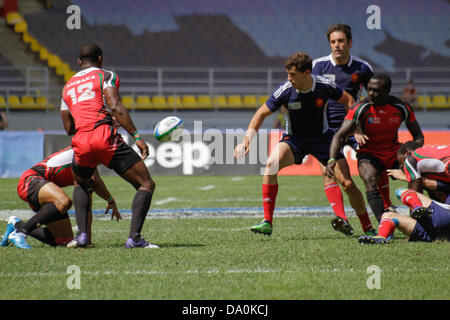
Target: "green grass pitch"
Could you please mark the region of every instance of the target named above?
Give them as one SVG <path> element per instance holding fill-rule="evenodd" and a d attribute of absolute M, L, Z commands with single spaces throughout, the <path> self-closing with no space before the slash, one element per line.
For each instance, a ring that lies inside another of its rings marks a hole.
<path fill-rule="evenodd" d="M 33 249 L 28 251 L 12 247 L 0 248 L 0 299 L 93 299 L 242 300 L 364 299 L 433 299 L 446 300 L 450 299 L 449 243 L 406 243 L 406 237 L 397 231 L 393 242 L 382 246 L 358 244 L 357 238 L 362 232 L 358 219 L 351 213 L 349 220 L 355 230 L 354 237 L 347 237 L 333 230 L 330 223 L 332 216 L 275 216 L 272 237 L 252 234 L 247 228 L 262 219 L 262 212 L 253 216 L 214 216 L 216 209 L 206 210 L 208 217 L 197 216 L 187 218 L 179 215 L 169 218 L 172 209 L 207 208 L 261 208 L 261 176 L 225 177 L 171 177 L 155 176 L 156 188 L 149 216 L 144 226 L 143 235 L 151 242 L 160 245 L 161 249 L 145 250 L 139 249 L 127 250 L 123 247 L 128 234 L 129 218 L 119 222 L 99 219 L 93 221 L 93 241 L 96 247 L 83 249 L 51 248 L 31 238 L 29 242 Z M 279 177 L 280 187 L 276 207 L 328 207 L 321 177 Z M 9 210 L 29 210 L 28 205 L 20 200 L 16 193 L 17 179 L 0 179 L 0 211 L 3 215 L 0 224 L 0 233 L 4 231 Z M 104 177 L 105 182 L 116 200 L 120 209 L 129 210 L 134 193 L 132 187 L 118 177 Z M 66 272 L 69 266 L 77 266 L 80 271 L 80 289 L 70 289 L 70 274 Z M 94 195 L 93 210 L 103 210 L 106 202 Z M 391 196 L 395 205 L 400 205 L 393 193 L 399 182 L 391 182 Z M 152 210 L 159 211 L 169 210 L 165 217 L 152 216 Z M 375 274 L 370 271 L 373 266 L 379 270 L 377 281 L 372 278 Z M 356 183 L 364 190 L 359 177 L 354 177 Z M 72 189 L 67 187 L 66 191 L 71 197 Z M 350 206 L 344 193 L 345 205 Z M 373 224 L 377 226 L 375 219 L 371 216 Z"/>

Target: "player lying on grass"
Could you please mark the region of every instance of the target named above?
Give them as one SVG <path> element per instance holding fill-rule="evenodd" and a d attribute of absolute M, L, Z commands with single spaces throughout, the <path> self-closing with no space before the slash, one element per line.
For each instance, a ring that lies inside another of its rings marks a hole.
<path fill-rule="evenodd" d="M 417 241 L 430 242 L 438 240 L 450 240 L 450 205 L 437 202 L 411 189 L 400 188 L 396 190 L 396 195 L 402 203 L 408 206 L 411 210 L 411 216 L 402 215 L 392 211 L 383 213 L 378 231 L 378 235 L 374 236 L 363 236 L 359 237 L 358 241 L 363 244 L 383 244 L 388 243 L 396 228 L 409 237 L 409 241 Z"/>
<path fill-rule="evenodd" d="M 19 196 L 23 201 L 28 202 L 31 208 L 35 213 L 26 223 L 13 216 L 9 218 L 6 230 L 3 236 L 0 246 L 7 246 L 11 241 L 17 248 L 27 249 L 31 248 L 27 241 L 27 237 L 31 236 L 42 242 L 52 246 L 69 244 L 73 239 L 72 226 L 67 212 L 72 205 L 72 201 L 61 188 L 74 185 L 74 178 L 72 174 L 72 165 L 73 151 L 70 146 L 51 155 L 23 173 L 18 183 L 17 190 Z M 105 214 L 112 210 L 111 218 L 122 219 L 115 202 L 96 170 L 91 180 L 92 191 L 108 202 Z M 90 231 L 92 215 L 91 211 L 89 226 Z M 91 238 L 89 233 L 89 243 L 91 243 Z"/>
<path fill-rule="evenodd" d="M 377 74 L 370 79 L 368 85 L 368 98 L 358 102 L 353 105 L 346 116 L 344 121 L 332 140 L 329 153 L 330 160 L 327 165 L 327 173 L 330 178 L 335 176 L 334 169 L 337 162 L 333 160 L 339 155 L 347 137 L 359 128 L 364 134 L 359 142 L 360 147 L 357 153 L 359 175 L 364 183 L 366 191 L 366 197 L 373 214 L 379 223 L 384 210 L 384 204 L 378 188 L 378 181 L 383 172 L 389 169 L 398 168 L 397 152 L 401 145 L 398 140 L 398 131 L 403 121 L 414 140 L 421 146 L 424 142 L 424 137 L 418 122 L 411 107 L 394 96 L 389 95 L 391 87 L 391 80 L 389 76 L 382 74 Z"/>
<path fill-rule="evenodd" d="M 324 113 L 327 102 L 330 98 L 349 107 L 355 101 L 350 95 L 330 80 L 318 75 L 311 75 L 312 61 L 308 55 L 299 51 L 290 57 L 284 65 L 289 79 L 278 88 L 256 112 L 250 122 L 243 142 L 235 147 L 234 156 L 240 158 L 249 152 L 250 143 L 266 118 L 271 115 L 284 105 L 287 107 L 287 131 L 271 152 L 266 164 L 262 184 L 264 220 L 260 223 L 251 227 L 251 231 L 271 236 L 272 230 L 272 223 L 276 199 L 278 191 L 278 181 L 277 177 L 279 170 L 294 164 L 301 164 L 305 155 L 312 155 L 319 161 L 322 172 L 327 197 L 337 217 L 345 217 L 343 197 L 340 189 L 334 177 L 330 178 L 326 176 L 325 167 L 329 157 L 329 148 L 334 132 L 328 128 Z M 340 219 L 340 223 L 332 225 L 335 229 L 349 235 L 353 234 L 353 230 L 346 220 Z M 366 212 L 360 218 L 365 232 L 372 228 L 370 220 Z M 343 155 L 339 153 L 336 158 L 345 160 Z"/>
<path fill-rule="evenodd" d="M 396 169 L 388 170 L 388 174 L 396 179 L 408 182 L 408 188 L 421 192 L 424 188 L 433 200 L 445 203 L 450 204 L 450 146 L 426 146 L 422 147 L 413 141 L 408 141 L 401 146 L 397 153 L 397 157 L 402 169 Z"/>

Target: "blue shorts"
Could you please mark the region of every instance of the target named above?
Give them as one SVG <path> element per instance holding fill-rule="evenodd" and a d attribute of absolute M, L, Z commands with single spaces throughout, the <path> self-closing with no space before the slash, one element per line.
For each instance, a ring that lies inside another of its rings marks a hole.
<path fill-rule="evenodd" d="M 357 151 L 359 149 L 359 145 L 356 140 L 354 136 L 350 136 L 345 142 L 343 147 L 342 145 L 342 148 L 347 145 L 351 147 L 352 147 L 353 150 Z M 338 128 L 330 128 L 330 130 L 331 130 L 335 133 L 340 129 Z M 342 150 L 341 151 L 342 153 Z"/>
<path fill-rule="evenodd" d="M 432 210 L 431 216 L 423 221 L 417 222 L 415 227 L 408 241 L 419 241 L 430 242 L 441 239 L 450 240 L 450 205 L 441 204 L 437 202 L 433 201 L 429 208 Z"/>
<path fill-rule="evenodd" d="M 284 133 L 280 141 L 281 142 L 285 142 L 289 145 L 294 156 L 295 164 L 301 164 L 305 156 L 309 155 L 313 156 L 324 165 L 326 166 L 329 159 L 329 154 L 331 142 L 334 135 L 334 133 L 332 130 L 328 130 L 322 135 L 318 137 L 308 138 L 310 137 L 298 137 Z M 340 159 L 344 157 L 341 152 L 336 159 Z"/>

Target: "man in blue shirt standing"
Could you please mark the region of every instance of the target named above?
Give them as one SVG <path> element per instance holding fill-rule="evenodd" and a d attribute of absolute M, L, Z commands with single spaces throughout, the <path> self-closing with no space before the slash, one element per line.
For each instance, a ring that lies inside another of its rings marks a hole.
<path fill-rule="evenodd" d="M 262 124 L 265 118 L 271 115 L 285 105 L 287 109 L 286 131 L 277 145 L 272 150 L 266 164 L 262 185 L 263 197 L 264 220 L 260 223 L 251 227 L 251 231 L 270 236 L 272 232 L 272 221 L 276 198 L 278 191 L 278 171 L 295 163 L 300 165 L 306 155 L 312 155 L 319 161 L 325 185 L 337 184 L 335 178 L 329 178 L 326 174 L 326 166 L 329 159 L 329 148 L 334 132 L 328 128 L 325 111 L 328 100 L 332 99 L 343 104 L 348 108 L 353 104 L 354 99 L 334 82 L 321 76 L 311 75 L 312 61 L 308 55 L 302 52 L 297 52 L 289 58 L 285 64 L 288 80 L 279 87 L 255 113 L 250 122 L 243 142 L 236 146 L 234 156 L 238 158 L 246 155 L 249 151 L 250 142 Z M 343 211 L 343 201 L 341 195 L 341 199 L 337 199 L 330 203 L 335 211 L 338 207 Z"/>
<path fill-rule="evenodd" d="M 314 60 L 312 72 L 314 74 L 321 75 L 334 81 L 347 92 L 357 101 L 359 100 L 363 87 L 367 87 L 368 82 L 374 73 L 370 64 L 361 59 L 350 54 L 350 49 L 352 46 L 352 37 L 351 28 L 345 24 L 337 24 L 329 26 L 326 33 L 330 45 L 331 53 L 328 55 Z M 369 218 L 367 218 L 367 212 L 363 195 L 352 179 L 345 157 L 336 162 L 336 177 L 339 182 L 348 196 L 350 203 L 360 220 L 364 232 L 369 235 L 374 232 Z M 348 110 L 344 105 L 335 100 L 329 99 L 326 112 L 329 127 L 335 132 L 339 129 Z M 390 207 L 388 178 L 385 174 L 379 181 L 379 188 L 383 198 L 386 207 Z M 346 215 L 337 216 L 332 222 L 334 228 L 343 223 L 342 220 L 348 221 Z M 356 150 L 358 146 L 354 137 L 350 137 L 346 143 Z M 336 183 L 334 193 L 340 193 L 339 187 Z M 329 190 L 324 189 L 328 197 Z"/>

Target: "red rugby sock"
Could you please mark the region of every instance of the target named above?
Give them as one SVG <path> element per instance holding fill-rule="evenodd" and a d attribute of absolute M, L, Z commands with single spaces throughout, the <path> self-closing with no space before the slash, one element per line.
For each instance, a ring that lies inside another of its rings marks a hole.
<path fill-rule="evenodd" d="M 407 206 L 413 209 L 417 208 L 418 207 L 422 207 L 423 205 L 418 196 L 416 192 L 417 191 L 415 191 L 411 189 L 407 189 L 401 193 L 400 198 L 401 202 Z"/>
<path fill-rule="evenodd" d="M 365 211 L 365 213 L 361 215 L 357 214 L 357 216 L 359 219 L 364 232 L 369 231 L 367 230 L 373 229 L 370 218 L 367 211 Z"/>
<path fill-rule="evenodd" d="M 388 238 L 391 234 L 392 235 L 395 230 L 396 225 L 393 219 L 387 218 L 381 220 L 378 231 L 378 235 L 384 237 L 384 238 Z"/>
<path fill-rule="evenodd" d="M 340 188 L 338 184 L 336 183 L 330 183 L 332 184 L 325 185 L 324 189 L 327 198 L 336 216 L 348 221 L 347 216 L 346 218 L 344 207 L 343 196 Z"/>
<path fill-rule="evenodd" d="M 389 178 L 386 171 L 383 171 L 383 172 L 380 177 L 377 184 L 379 191 L 383 201 L 384 209 L 385 209 L 391 206 L 392 204 L 390 197 Z"/>
<path fill-rule="evenodd" d="M 263 203 L 264 215 L 264 219 L 266 220 L 272 225 L 273 216 L 275 205 L 275 203 L 278 191 L 278 184 L 262 184 Z"/>

